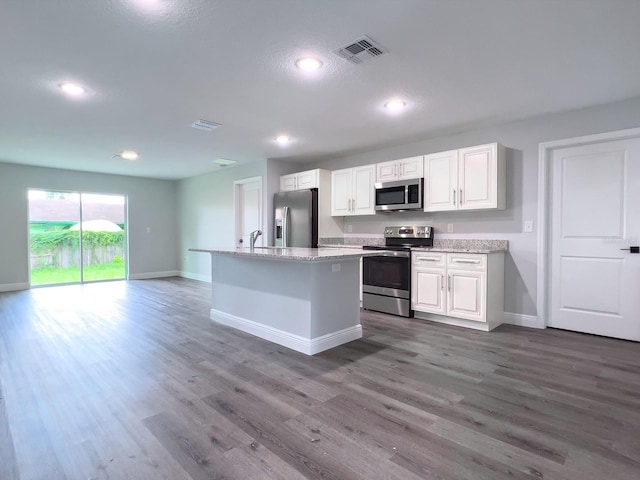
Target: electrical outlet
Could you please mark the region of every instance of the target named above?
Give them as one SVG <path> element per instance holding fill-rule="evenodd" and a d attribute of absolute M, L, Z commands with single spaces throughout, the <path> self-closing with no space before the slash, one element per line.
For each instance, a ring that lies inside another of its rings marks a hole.
<path fill-rule="evenodd" d="M 353 229 L 353 225 L 352 224 L 348 224 L 347 223 L 346 228 L 347 233 L 352 233 Z"/>
<path fill-rule="evenodd" d="M 454 229 L 454 225 L 450 223 L 451 224 L 447 224 L 447 232 L 449 233 L 453 233 Z"/>
<path fill-rule="evenodd" d="M 149 233 L 151 232 L 151 228 L 150 227 L 146 227 L 146 232 Z"/>
<path fill-rule="evenodd" d="M 341 264 L 339 263 L 337 264 L 332 264 L 331 266 L 332 272 L 340 272 L 341 270 Z"/>
<path fill-rule="evenodd" d="M 524 233 L 532 233 L 533 231 L 533 221 L 529 220 L 526 220 L 523 225 L 523 229 Z"/>

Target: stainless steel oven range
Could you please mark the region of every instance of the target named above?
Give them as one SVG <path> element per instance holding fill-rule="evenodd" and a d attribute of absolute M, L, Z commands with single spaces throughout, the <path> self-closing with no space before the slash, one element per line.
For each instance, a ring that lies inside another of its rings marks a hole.
<path fill-rule="evenodd" d="M 433 247 L 433 227 L 427 226 L 393 226 L 385 228 L 385 246 L 364 246 L 365 250 L 381 250 L 379 255 L 363 257 L 363 308 L 408 317 L 413 317 L 410 298 L 411 290 L 411 247 Z"/>

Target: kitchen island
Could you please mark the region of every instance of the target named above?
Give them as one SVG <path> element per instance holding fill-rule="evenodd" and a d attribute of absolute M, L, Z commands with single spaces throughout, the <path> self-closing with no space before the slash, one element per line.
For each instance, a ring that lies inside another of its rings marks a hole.
<path fill-rule="evenodd" d="M 312 355 L 362 337 L 362 327 L 360 323 L 359 290 L 359 261 L 361 257 L 376 253 L 350 248 L 299 248 L 257 247 L 253 250 L 249 248 L 190 249 L 190 251 L 210 253 L 212 261 L 212 306 L 210 316 L 213 321 L 230 326 L 308 355 Z"/>

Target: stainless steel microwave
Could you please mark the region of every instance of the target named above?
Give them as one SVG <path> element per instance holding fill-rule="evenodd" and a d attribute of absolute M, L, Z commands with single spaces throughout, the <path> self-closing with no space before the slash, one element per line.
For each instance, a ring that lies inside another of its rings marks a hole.
<path fill-rule="evenodd" d="M 423 178 L 405 180 L 379 183 L 375 183 L 375 209 L 378 211 L 389 211 L 418 210 L 423 208 Z"/>

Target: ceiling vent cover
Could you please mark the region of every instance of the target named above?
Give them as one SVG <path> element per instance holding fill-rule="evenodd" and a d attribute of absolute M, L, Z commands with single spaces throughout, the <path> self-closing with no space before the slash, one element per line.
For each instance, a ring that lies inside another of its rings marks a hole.
<path fill-rule="evenodd" d="M 222 125 L 211 121 L 200 119 L 190 125 L 194 128 L 206 131 L 212 131 L 221 126 Z"/>
<path fill-rule="evenodd" d="M 362 63 L 367 60 L 380 56 L 388 52 L 388 50 L 367 36 L 364 36 L 359 39 L 339 49 L 334 51 L 334 53 L 352 63 L 357 65 Z"/>

